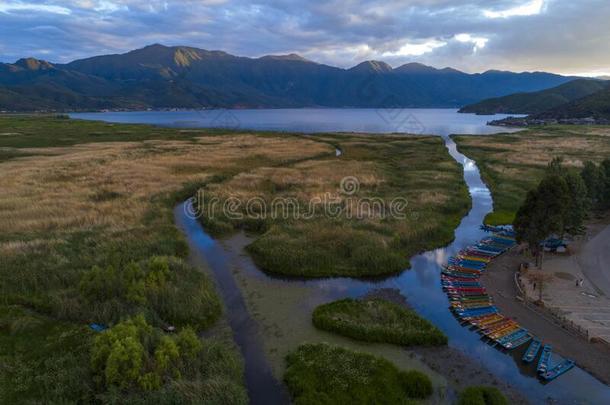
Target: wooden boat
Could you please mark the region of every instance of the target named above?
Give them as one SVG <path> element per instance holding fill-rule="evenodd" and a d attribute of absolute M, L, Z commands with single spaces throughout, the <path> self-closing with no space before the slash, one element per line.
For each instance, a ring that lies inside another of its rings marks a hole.
<path fill-rule="evenodd" d="M 465 310 L 455 310 L 456 314 L 460 317 L 462 318 L 466 318 L 475 317 L 483 315 L 497 313 L 498 309 L 494 306 L 490 306 L 488 307 L 479 309 Z"/>
<path fill-rule="evenodd" d="M 541 347 L 541 341 L 537 339 L 533 339 L 528 348 L 524 354 L 522 358 L 522 361 L 527 363 L 531 363 L 535 359 L 539 352 Z"/>
<path fill-rule="evenodd" d="M 498 314 L 494 314 L 492 315 L 485 316 L 477 319 L 473 319 L 470 323 L 475 326 L 479 327 L 483 327 L 491 323 L 496 322 L 505 318 L 503 315 Z"/>
<path fill-rule="evenodd" d="M 456 256 L 460 259 L 472 261 L 478 261 L 484 263 L 488 263 L 492 260 L 490 258 L 486 258 L 473 255 L 465 255 L 460 254 L 460 255 Z"/>
<path fill-rule="evenodd" d="M 510 324 L 498 330 L 484 334 L 488 337 L 493 340 L 498 340 L 504 339 L 501 341 L 507 340 L 513 334 L 518 332 L 523 329 L 517 324 Z"/>
<path fill-rule="evenodd" d="M 508 330 L 502 332 L 499 337 L 495 337 L 494 340 L 498 341 L 498 343 L 503 344 L 519 337 L 523 336 L 527 334 L 527 330 L 519 327 L 519 325 Z"/>
<path fill-rule="evenodd" d="M 504 318 L 496 322 L 489 324 L 488 324 L 481 328 L 482 333 L 492 333 L 506 327 L 513 325 L 518 325 L 515 321 L 508 318 Z"/>
<path fill-rule="evenodd" d="M 556 378 L 573 368 L 575 364 L 574 361 L 567 359 L 542 374 L 541 378 L 547 381 L 550 381 Z"/>
<path fill-rule="evenodd" d="M 505 349 L 512 350 L 518 348 L 532 339 L 531 335 L 528 334 L 522 337 L 506 343 L 502 345 Z"/>
<path fill-rule="evenodd" d="M 546 373 L 547 370 L 549 366 L 551 356 L 552 346 L 547 344 L 548 345 L 544 345 L 542 349 L 542 353 L 538 362 L 537 369 L 538 374 Z"/>

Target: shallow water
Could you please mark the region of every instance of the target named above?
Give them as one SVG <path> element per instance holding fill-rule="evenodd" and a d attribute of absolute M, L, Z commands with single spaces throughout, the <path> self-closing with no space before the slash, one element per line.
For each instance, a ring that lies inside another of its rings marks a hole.
<path fill-rule="evenodd" d="M 536 378 L 532 367 L 526 368 L 521 364 L 520 353 L 508 354 L 502 353 L 481 341 L 478 334 L 461 326 L 448 309 L 449 303 L 440 286 L 440 269 L 449 257 L 486 234 L 478 228 L 486 214 L 492 210 L 493 203 L 489 190 L 482 181 L 476 163 L 456 151 L 455 143 L 446 135 L 453 133 L 485 134 L 510 130 L 486 126 L 485 122 L 491 118 L 465 114 L 456 114 L 455 110 L 373 110 L 335 109 L 321 110 L 304 109 L 300 110 L 241 110 L 228 112 L 224 110 L 202 112 L 167 112 L 72 114 L 74 118 L 105 120 L 115 122 L 134 122 L 186 127 L 211 127 L 222 126 L 233 128 L 315 132 L 351 131 L 360 132 L 409 132 L 437 134 L 442 136 L 452 157 L 464 167 L 464 177 L 472 198 L 472 208 L 455 231 L 455 239 L 450 245 L 414 256 L 411 260 L 412 269 L 381 281 L 367 281 L 342 278 L 302 281 L 273 278 L 259 271 L 245 255 L 240 263 L 226 261 L 226 257 L 242 255 L 247 239 L 237 236 L 229 241 L 216 241 L 208 236 L 198 222 L 185 214 L 183 204 L 175 209 L 176 221 L 185 234 L 199 260 L 205 258 L 217 279 L 237 341 L 246 360 L 246 383 L 255 403 L 279 403 L 285 400 L 285 393 L 270 373 L 282 360 L 282 344 L 291 344 L 290 334 L 332 341 L 337 337 L 299 330 L 308 327 L 311 312 L 318 304 L 346 297 L 359 297 L 376 288 L 398 288 L 416 311 L 442 329 L 448 336 L 450 345 L 485 365 L 500 379 L 508 382 L 528 397 L 532 403 L 599 404 L 610 403 L 610 388 L 577 367 L 549 384 L 543 385 Z M 387 357 L 399 356 L 395 348 L 370 344 L 369 349 Z M 396 360 L 401 366 L 422 367 L 420 363 L 400 357 Z M 223 121 L 223 114 L 227 114 L 225 125 L 213 125 Z"/>

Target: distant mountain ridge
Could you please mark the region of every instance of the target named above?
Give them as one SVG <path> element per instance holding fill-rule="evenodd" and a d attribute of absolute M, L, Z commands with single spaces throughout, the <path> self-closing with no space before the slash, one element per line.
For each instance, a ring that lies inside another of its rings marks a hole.
<path fill-rule="evenodd" d="M 537 114 L 560 106 L 570 102 L 592 94 L 606 87 L 608 83 L 601 80 L 589 79 L 577 79 L 549 89 L 528 93 L 519 93 L 497 98 L 487 99 L 461 108 L 459 112 L 465 113 L 488 114 Z"/>
<path fill-rule="evenodd" d="M 63 64 L 55 64 L 30 58 L 21 60 L 13 64 L 0 64 L 0 110 L 59 110 L 174 108 L 222 107 L 227 108 L 298 107 L 448 107 L 455 108 L 491 97 L 498 97 L 517 92 L 530 92 L 549 88 L 568 82 L 574 78 L 541 72 L 514 73 L 492 70 L 483 73 L 469 74 L 451 68 L 439 69 L 415 63 L 409 63 L 394 69 L 383 61 L 366 61 L 346 70 L 310 61 L 296 54 L 263 56 L 259 58 L 238 57 L 222 51 L 211 51 L 190 47 L 155 44 L 122 54 L 96 56 Z"/>
<path fill-rule="evenodd" d="M 558 120 L 567 119 L 580 119 L 589 118 L 601 122 L 610 120 L 610 84 L 607 84 L 604 88 L 594 93 L 562 105 L 532 116 L 531 119 L 554 119 Z"/>

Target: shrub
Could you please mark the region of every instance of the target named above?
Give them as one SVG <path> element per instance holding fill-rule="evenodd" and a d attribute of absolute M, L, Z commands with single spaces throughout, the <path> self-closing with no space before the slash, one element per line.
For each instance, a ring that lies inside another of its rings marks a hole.
<path fill-rule="evenodd" d="M 373 403 L 402 404 L 412 403 L 411 398 L 425 398 L 432 393 L 432 386 L 427 376 L 417 372 L 407 372 L 401 371 L 388 361 L 370 354 L 357 352 L 327 344 L 305 344 L 287 356 L 287 367 L 284 379 L 296 404 L 369 404 Z"/>
<path fill-rule="evenodd" d="M 423 399 L 428 397 L 433 394 L 433 389 L 432 384 L 429 378 L 424 374 L 415 370 L 402 373 L 400 377 L 403 388 L 409 397 L 414 398 L 418 398 Z"/>
<path fill-rule="evenodd" d="M 178 258 L 153 257 L 148 260 L 137 263 L 130 262 L 120 269 L 114 266 L 100 267 L 96 266 L 82 276 L 79 287 L 80 294 L 83 300 L 88 302 L 97 322 L 110 323 L 142 311 L 144 307 L 158 320 L 178 326 L 190 325 L 198 329 L 205 329 L 215 322 L 221 314 L 221 304 L 212 283 L 205 275 L 189 266 Z"/>
<path fill-rule="evenodd" d="M 508 402 L 501 392 L 497 388 L 484 386 L 473 386 L 465 389 L 460 395 L 458 405 L 507 405 Z"/>
<path fill-rule="evenodd" d="M 411 310 L 394 303 L 375 298 L 361 300 L 345 299 L 318 306 L 313 313 L 313 324 L 320 329 L 337 333 L 354 339 L 371 342 L 390 343 L 402 345 L 443 345 L 447 343 L 447 337 L 437 328 Z"/>

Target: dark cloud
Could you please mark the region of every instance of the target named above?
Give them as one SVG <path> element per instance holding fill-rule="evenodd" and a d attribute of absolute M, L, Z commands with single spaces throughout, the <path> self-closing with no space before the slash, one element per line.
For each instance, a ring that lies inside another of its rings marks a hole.
<path fill-rule="evenodd" d="M 53 1 L 3 0 L 0 4 L 0 61 L 12 61 L 24 56 L 33 56 L 60 62 L 98 54 L 123 52 L 157 42 L 172 45 L 187 45 L 210 49 L 221 49 L 238 55 L 259 56 L 264 54 L 296 52 L 316 61 L 346 67 L 351 66 L 365 59 L 382 59 L 395 66 L 406 62 L 417 61 L 441 67 L 451 66 L 468 71 L 478 71 L 494 68 L 516 70 L 543 70 L 567 73 L 610 72 L 610 54 L 606 51 L 610 38 L 610 3 L 606 0 L 483 0 L 337 0 L 315 1 L 273 0 L 171 0 L 79 0 Z"/>

